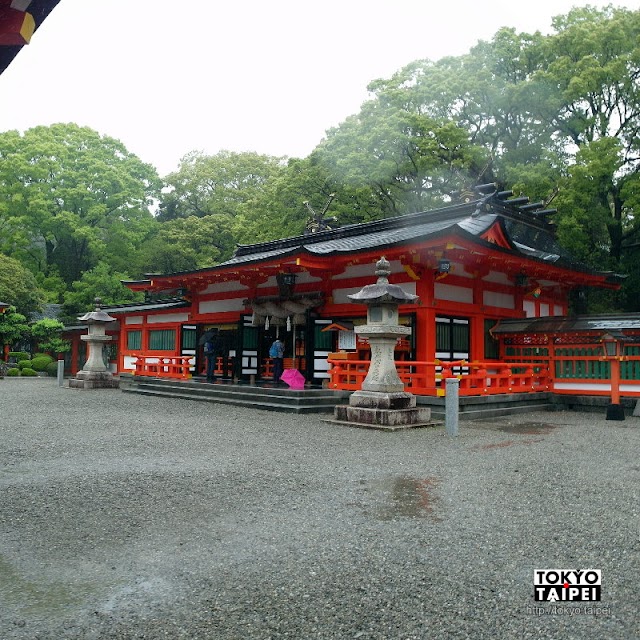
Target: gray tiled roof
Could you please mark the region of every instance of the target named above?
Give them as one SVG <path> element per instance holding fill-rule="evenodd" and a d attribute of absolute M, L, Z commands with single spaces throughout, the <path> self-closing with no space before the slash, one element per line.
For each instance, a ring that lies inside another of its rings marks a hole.
<path fill-rule="evenodd" d="M 596 330 L 604 332 L 616 329 L 640 331 L 640 313 L 623 313 L 617 314 L 566 317 L 562 316 L 554 316 L 538 318 L 510 319 L 500 321 L 491 331 L 495 334 L 528 333 L 569 332 L 592 331 Z"/>
<path fill-rule="evenodd" d="M 468 218 L 472 210 L 467 207 L 446 217 L 438 215 L 441 211 L 405 216 L 337 229 L 333 231 L 307 235 L 280 241 L 240 247 L 235 256 L 217 266 L 222 267 L 239 264 L 256 262 L 301 251 L 319 255 L 354 252 L 359 250 L 390 246 L 409 242 L 436 234 L 445 230 Z M 476 222 L 476 227 L 487 229 L 487 220 Z M 274 248 L 266 249 L 269 245 Z"/>
<path fill-rule="evenodd" d="M 103 307 L 102 311 L 112 314 L 122 313 L 156 311 L 189 306 L 191 304 L 184 300 L 180 299 L 178 300 L 174 300 L 150 302 L 136 303 L 124 305 L 120 305 L 107 307 Z"/>
<path fill-rule="evenodd" d="M 575 260 L 556 242 L 553 225 L 546 219 L 554 210 L 537 211 L 535 205 L 519 208 L 527 198 L 507 199 L 512 192 L 497 192 L 472 201 L 448 206 L 438 209 L 320 231 L 316 233 L 249 245 L 239 245 L 233 257 L 222 263 L 208 268 L 166 275 L 171 276 L 223 270 L 233 267 L 259 263 L 304 253 L 321 256 L 344 254 L 365 250 L 396 246 L 449 234 L 465 237 L 494 250 L 552 263 L 558 266 L 582 272 L 603 275 L 612 281 L 620 282 L 622 276 L 609 272 L 598 272 Z M 491 244 L 481 237 L 494 223 L 500 224 L 509 247 Z"/>

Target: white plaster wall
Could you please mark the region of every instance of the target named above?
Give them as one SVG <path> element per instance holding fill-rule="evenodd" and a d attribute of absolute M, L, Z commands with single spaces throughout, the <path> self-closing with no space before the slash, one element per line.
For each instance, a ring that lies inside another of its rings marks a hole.
<path fill-rule="evenodd" d="M 258 285 L 258 288 L 262 288 L 277 287 L 277 282 L 275 276 L 270 276 L 265 282 Z"/>
<path fill-rule="evenodd" d="M 513 284 L 513 283 L 505 273 L 499 272 L 491 271 L 488 275 L 483 278 L 484 281 L 489 282 L 508 285 Z"/>
<path fill-rule="evenodd" d="M 549 304 L 545 303 L 541 303 L 540 306 L 540 314 L 539 312 L 540 317 L 546 317 L 550 315 L 550 309 Z"/>
<path fill-rule="evenodd" d="M 189 320 L 189 316 L 188 311 L 184 313 L 178 313 L 151 315 L 147 316 L 147 323 L 150 324 L 158 323 L 177 322 L 184 322 Z"/>
<path fill-rule="evenodd" d="M 437 299 L 465 303 L 473 303 L 473 290 L 469 288 L 441 283 L 436 282 L 434 286 L 434 297 Z"/>
<path fill-rule="evenodd" d="M 353 288 L 335 289 L 333 291 L 333 300 L 334 304 L 351 303 L 353 301 L 346 296 L 356 293 L 361 290 L 361 287 L 351 287 Z"/>
<path fill-rule="evenodd" d="M 512 294 L 490 291 L 483 291 L 483 304 L 486 306 L 492 306 L 509 309 L 514 309 L 515 305 L 515 299 Z"/>
<path fill-rule="evenodd" d="M 214 283 L 210 285 L 200 293 L 204 294 L 225 292 L 247 289 L 249 288 L 238 281 L 226 281 L 224 282 Z"/>
<path fill-rule="evenodd" d="M 206 313 L 217 313 L 233 311 L 243 311 L 245 307 L 244 302 L 244 298 L 232 298 L 230 299 L 222 300 L 202 301 L 199 305 L 199 313 L 203 314 Z"/>
<path fill-rule="evenodd" d="M 525 313 L 526 317 L 535 317 L 536 310 L 535 303 L 531 301 L 527 300 L 523 301 L 523 309 Z"/>
<path fill-rule="evenodd" d="M 332 278 L 333 280 L 355 278 L 370 276 L 372 280 L 370 284 L 374 284 L 377 278 L 375 274 L 376 267 L 374 262 L 367 264 L 349 265 L 344 272 L 337 275 Z M 406 273 L 402 264 L 398 259 L 390 262 L 391 273 Z"/>
<path fill-rule="evenodd" d="M 125 318 L 125 324 L 127 325 L 142 324 L 143 322 L 143 316 L 131 316 Z"/>

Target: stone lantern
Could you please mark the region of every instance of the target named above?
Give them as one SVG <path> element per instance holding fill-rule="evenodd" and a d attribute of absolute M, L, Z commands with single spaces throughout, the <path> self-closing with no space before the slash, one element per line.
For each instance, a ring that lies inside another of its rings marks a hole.
<path fill-rule="evenodd" d="M 367 305 L 367 324 L 355 328 L 355 332 L 369 341 L 371 352 L 370 365 L 361 389 L 351 395 L 348 406 L 337 406 L 335 410 L 336 421 L 374 428 L 393 430 L 429 424 L 430 408 L 416 408 L 416 399 L 414 395 L 405 391 L 395 366 L 394 353 L 398 339 L 410 334 L 411 328 L 399 325 L 398 308 L 400 304 L 414 303 L 418 301 L 418 296 L 406 292 L 398 285 L 389 284 L 388 277 L 391 272 L 390 263 L 382 256 L 376 265 L 377 283 L 365 286 L 358 293 L 347 296 L 354 302 Z"/>
<path fill-rule="evenodd" d="M 85 314 L 77 319 L 88 324 L 88 334 L 80 337 L 87 343 L 88 358 L 81 371 L 77 373 L 75 378 L 69 381 L 69 387 L 86 389 L 95 388 L 118 388 L 118 382 L 107 368 L 104 362 L 102 354 L 104 345 L 110 342 L 112 338 L 106 334 L 106 325 L 117 320 L 102 310 L 100 304 L 101 300 L 97 297 L 95 310 Z"/>

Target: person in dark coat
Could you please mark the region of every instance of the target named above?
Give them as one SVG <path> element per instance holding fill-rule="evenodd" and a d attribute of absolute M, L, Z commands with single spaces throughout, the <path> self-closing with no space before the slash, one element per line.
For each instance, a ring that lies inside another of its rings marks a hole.
<path fill-rule="evenodd" d="M 212 334 L 207 340 L 204 345 L 204 353 L 206 357 L 206 376 L 207 382 L 215 382 L 215 371 L 220 348 L 220 343 L 218 335 Z"/>

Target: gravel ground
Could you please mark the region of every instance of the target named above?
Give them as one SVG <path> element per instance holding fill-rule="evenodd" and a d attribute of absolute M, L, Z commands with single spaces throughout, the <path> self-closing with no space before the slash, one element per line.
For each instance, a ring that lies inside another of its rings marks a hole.
<path fill-rule="evenodd" d="M 461 422 L 459 438 L 447 438 L 443 426 L 393 433 L 355 429 L 324 423 L 316 416 L 296 416 L 183 400 L 144 397 L 113 390 L 80 391 L 58 388 L 55 379 L 0 380 L 0 639 L 175 639 L 359 638 L 366 639 L 550 638 L 629 639 L 639 637 L 639 462 L 640 418 L 606 422 L 602 415 L 567 412 L 530 414 L 481 422 Z M 602 569 L 602 601 L 587 603 L 536 604 L 533 597 L 533 569 Z"/>

